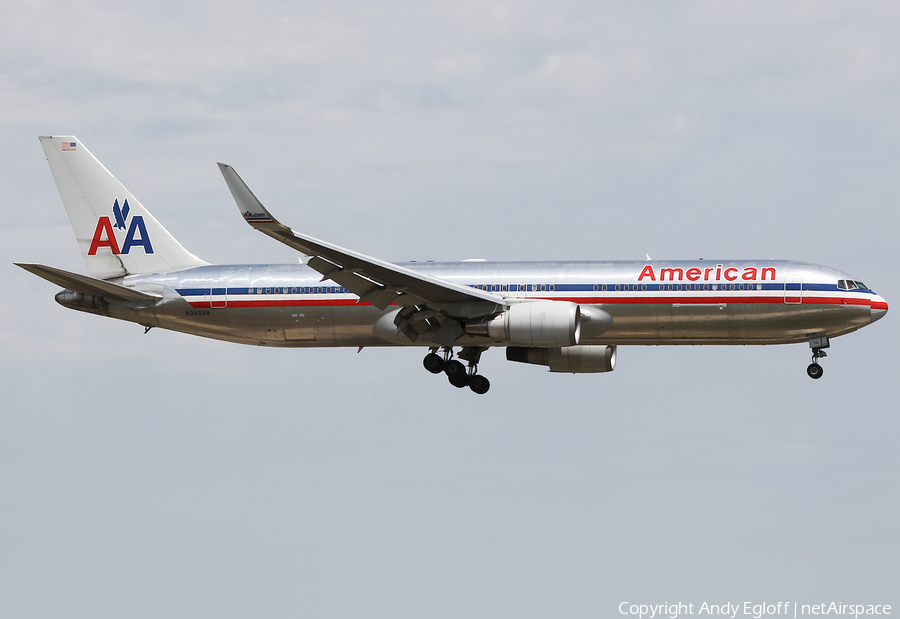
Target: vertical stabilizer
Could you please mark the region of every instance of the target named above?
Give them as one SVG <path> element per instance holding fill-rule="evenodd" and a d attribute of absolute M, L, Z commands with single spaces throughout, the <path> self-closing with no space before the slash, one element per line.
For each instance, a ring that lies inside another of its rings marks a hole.
<path fill-rule="evenodd" d="M 208 264 L 186 250 L 100 162 L 73 136 L 40 136 L 40 141 L 89 272 L 92 277 L 106 279 L 127 275 L 173 271 Z"/>

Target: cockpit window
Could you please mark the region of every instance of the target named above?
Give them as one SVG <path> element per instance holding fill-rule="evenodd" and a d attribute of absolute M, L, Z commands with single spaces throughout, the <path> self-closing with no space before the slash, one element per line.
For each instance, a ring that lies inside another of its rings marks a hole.
<path fill-rule="evenodd" d="M 870 289 L 861 282 L 852 280 L 838 280 L 838 288 L 846 290 L 859 289 L 870 291 Z"/>

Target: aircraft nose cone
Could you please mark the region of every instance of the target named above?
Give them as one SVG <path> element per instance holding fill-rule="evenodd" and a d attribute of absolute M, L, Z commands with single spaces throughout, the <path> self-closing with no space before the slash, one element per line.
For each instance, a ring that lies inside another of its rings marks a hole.
<path fill-rule="evenodd" d="M 888 305 L 881 297 L 877 297 L 871 304 L 871 315 L 872 323 L 880 319 L 887 313 L 888 309 Z"/>

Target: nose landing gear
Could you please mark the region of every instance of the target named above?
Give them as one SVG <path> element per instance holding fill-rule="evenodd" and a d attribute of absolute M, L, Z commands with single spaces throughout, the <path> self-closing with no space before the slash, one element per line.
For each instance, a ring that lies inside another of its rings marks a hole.
<path fill-rule="evenodd" d="M 438 348 L 432 348 L 423 360 L 423 365 L 425 369 L 434 374 L 445 373 L 449 381 L 454 387 L 461 388 L 468 386 L 474 393 L 483 394 L 489 390 L 490 386 L 488 379 L 477 373 L 477 365 L 481 355 L 486 348 L 480 347 L 463 347 L 459 354 L 459 358 L 468 362 L 468 368 L 458 360 L 452 358 L 453 353 L 451 347 L 442 347 L 443 356 L 437 354 Z"/>
<path fill-rule="evenodd" d="M 826 357 L 827 353 L 822 349 L 830 347 L 828 336 L 822 335 L 810 338 L 809 343 L 812 352 L 811 363 L 807 368 L 807 373 L 811 379 L 819 379 L 823 374 L 823 367 L 818 363 L 818 359 Z"/>
<path fill-rule="evenodd" d="M 811 378 L 816 379 L 820 378 L 823 374 L 823 367 L 814 361 L 807 367 L 807 373 Z"/>

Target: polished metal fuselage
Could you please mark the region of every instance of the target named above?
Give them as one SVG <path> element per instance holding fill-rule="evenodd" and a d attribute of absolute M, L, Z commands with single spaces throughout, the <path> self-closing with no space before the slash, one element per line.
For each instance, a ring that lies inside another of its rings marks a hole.
<path fill-rule="evenodd" d="M 496 295 L 498 306 L 534 300 L 567 301 L 603 310 L 613 317 L 612 327 L 595 335 L 588 324 L 582 331 L 581 345 L 632 345 L 773 344 L 802 342 L 820 334 L 834 337 L 851 332 L 880 318 L 888 308 L 883 299 L 870 290 L 838 290 L 838 280 L 851 277 L 834 269 L 805 263 L 773 260 L 705 261 L 635 262 L 626 261 L 409 263 L 403 266 L 462 285 L 479 287 Z M 142 324 L 222 340 L 257 345 L 293 347 L 388 346 L 404 343 L 380 338 L 373 326 L 386 311 L 358 302 L 358 298 L 304 265 L 271 265 L 205 266 L 163 274 L 131 276 L 116 281 L 141 291 L 161 295 L 161 300 L 137 307 L 66 292 L 56 297 L 65 306 Z M 501 346 L 507 343 L 463 334 L 456 345 Z M 417 341 L 414 345 L 434 345 L 427 337 Z M 442 310 L 453 317 L 453 307 Z"/>

